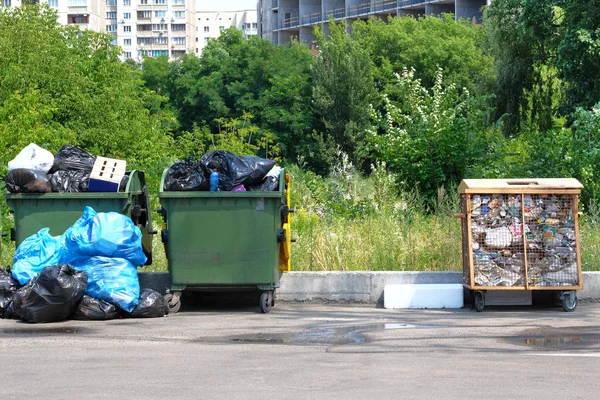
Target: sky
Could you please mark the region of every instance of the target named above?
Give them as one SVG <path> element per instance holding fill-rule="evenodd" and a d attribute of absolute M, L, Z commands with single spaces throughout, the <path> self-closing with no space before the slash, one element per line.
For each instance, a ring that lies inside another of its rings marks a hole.
<path fill-rule="evenodd" d="M 251 9 L 256 9 L 257 5 L 257 0 L 196 0 L 196 11 L 233 11 Z"/>

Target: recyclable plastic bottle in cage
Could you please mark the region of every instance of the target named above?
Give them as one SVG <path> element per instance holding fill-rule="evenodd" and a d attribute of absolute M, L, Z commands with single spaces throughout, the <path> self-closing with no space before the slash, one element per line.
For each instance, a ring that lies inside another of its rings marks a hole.
<path fill-rule="evenodd" d="M 213 171 L 210 175 L 210 191 L 219 191 L 219 174 L 217 170 L 218 169 L 213 169 Z"/>

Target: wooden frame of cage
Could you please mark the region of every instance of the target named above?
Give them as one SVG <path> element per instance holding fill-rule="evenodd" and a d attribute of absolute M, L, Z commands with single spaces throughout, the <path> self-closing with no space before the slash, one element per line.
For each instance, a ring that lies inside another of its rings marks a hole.
<path fill-rule="evenodd" d="M 459 187 L 459 194 L 465 195 L 465 212 L 454 215 L 466 222 L 462 226 L 463 246 L 463 286 L 469 289 L 481 291 L 492 290 L 543 290 L 566 291 L 583 289 L 579 228 L 578 219 L 578 200 L 583 186 L 576 179 L 566 178 L 552 179 L 471 179 L 463 180 Z M 521 196 L 521 217 L 525 225 L 524 195 L 574 195 L 573 219 L 574 223 L 578 285 L 564 286 L 530 286 L 528 272 L 527 242 L 526 235 L 523 233 L 524 277 L 524 285 L 514 286 L 481 286 L 475 284 L 475 273 L 473 251 L 471 194 L 487 195 L 504 194 Z M 464 275 L 468 268 L 469 274 L 469 283 L 465 282 Z M 464 251 L 468 251 L 468 266 L 464 265 L 466 261 Z"/>

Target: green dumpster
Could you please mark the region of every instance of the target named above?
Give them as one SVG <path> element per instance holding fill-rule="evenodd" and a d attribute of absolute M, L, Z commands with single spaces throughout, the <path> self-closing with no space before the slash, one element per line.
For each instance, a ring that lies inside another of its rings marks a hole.
<path fill-rule="evenodd" d="M 259 306 L 263 313 L 269 312 L 274 302 L 274 292 L 279 286 L 281 272 L 289 272 L 291 238 L 289 208 L 289 176 L 281 170 L 279 191 L 263 192 L 246 191 L 248 192 L 164 191 L 164 182 L 168 169 L 164 169 L 159 196 L 166 228 L 161 233 L 168 261 L 171 287 L 166 296 L 171 312 L 177 312 L 181 306 L 180 297 L 183 290 L 255 290 L 261 292 Z"/>
<path fill-rule="evenodd" d="M 17 247 L 28 237 L 36 233 L 41 229 L 47 227 L 52 236 L 60 235 L 82 216 L 85 206 L 90 206 L 98 212 L 116 212 L 129 216 L 142 232 L 142 243 L 144 252 L 148 259 L 145 265 L 150 265 L 152 261 L 152 235 L 157 232 L 152 231 L 151 214 L 144 171 L 134 170 L 128 173 L 129 177 L 125 192 L 102 192 L 15 194 L 7 193 L 6 198 L 10 211 L 14 216 L 14 226 L 11 230 L 11 239 L 15 241 Z"/>

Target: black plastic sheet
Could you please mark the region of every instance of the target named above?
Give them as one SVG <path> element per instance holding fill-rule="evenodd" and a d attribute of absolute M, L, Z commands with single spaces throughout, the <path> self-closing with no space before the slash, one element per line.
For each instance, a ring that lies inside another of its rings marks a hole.
<path fill-rule="evenodd" d="M 165 178 L 163 191 L 207 191 L 209 188 L 209 182 L 201 165 L 191 159 L 175 162 L 169 169 Z"/>
<path fill-rule="evenodd" d="M 222 150 L 215 150 L 203 156 L 200 162 L 204 169 L 205 173 L 209 172 L 215 167 L 219 173 L 219 186 L 222 191 L 231 191 L 234 186 L 243 185 L 249 187 L 260 185 L 267 174 L 275 165 L 275 161 L 252 156 L 238 156 L 228 151 Z"/>
<path fill-rule="evenodd" d="M 5 178 L 6 187 L 10 193 L 47 193 L 52 191 L 52 187 L 48 179 L 48 176 L 42 171 L 20 168 L 9 171 Z"/>
<path fill-rule="evenodd" d="M 84 295 L 78 305 L 73 315 L 73 319 L 80 320 L 110 320 L 119 318 L 121 314 L 118 308 L 114 305 L 102 300 L 96 299 L 90 296 Z"/>
<path fill-rule="evenodd" d="M 71 316 L 83 296 L 87 286 L 87 273 L 74 270 L 70 265 L 65 264 L 61 265 L 48 266 L 37 276 L 31 280 L 29 284 L 17 290 L 14 297 L 13 304 L 14 311 L 22 320 L 33 323 L 50 322 L 56 322 L 64 320 Z"/>
<path fill-rule="evenodd" d="M 137 306 L 131 313 L 127 314 L 127 317 L 134 318 L 151 318 L 162 317 L 168 314 L 169 311 L 168 306 L 163 296 L 159 293 L 151 289 L 143 289 L 140 295 L 140 298 Z"/>

